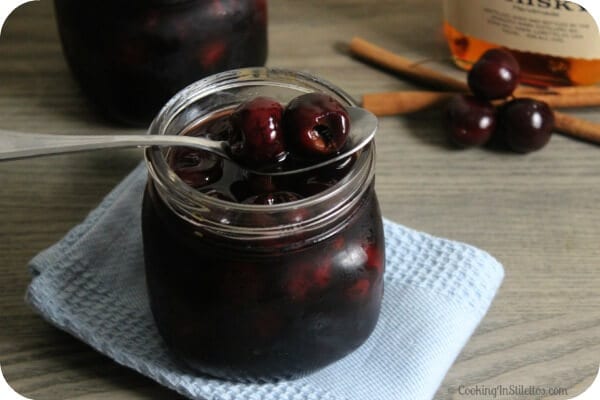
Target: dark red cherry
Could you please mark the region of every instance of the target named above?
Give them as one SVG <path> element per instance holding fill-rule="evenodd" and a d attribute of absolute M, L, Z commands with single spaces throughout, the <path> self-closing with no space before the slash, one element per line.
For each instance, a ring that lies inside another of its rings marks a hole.
<path fill-rule="evenodd" d="M 311 297 L 310 292 L 314 293 L 329 286 L 332 280 L 333 267 L 330 261 L 326 260 L 312 260 L 307 264 L 300 263 L 295 266 L 283 284 L 283 286 L 289 297 L 294 301 L 302 301 Z"/>
<path fill-rule="evenodd" d="M 383 271 L 384 265 L 384 255 L 375 243 L 369 243 L 362 246 L 365 251 L 367 255 L 367 270 L 371 270 L 380 273 Z"/>
<path fill-rule="evenodd" d="M 296 193 L 284 191 L 277 192 L 252 196 L 244 200 L 243 203 L 249 204 L 266 205 L 271 205 L 285 203 L 300 200 L 302 197 Z"/>
<path fill-rule="evenodd" d="M 313 280 L 315 284 L 318 288 L 322 289 L 329 285 L 331 281 L 333 268 L 331 263 L 324 263 L 319 265 L 314 269 L 313 274 Z"/>
<path fill-rule="evenodd" d="M 477 97 L 488 100 L 505 98 L 512 94 L 519 82 L 520 74 L 520 67 L 514 56 L 508 51 L 501 49 L 490 49 L 484 53 L 481 57 L 472 67 L 468 74 L 468 84 L 471 90 Z"/>
<path fill-rule="evenodd" d="M 200 47 L 197 53 L 199 62 L 203 69 L 208 70 L 213 70 L 217 68 L 222 62 L 223 58 L 226 57 L 228 48 L 226 42 L 223 40 L 213 40 L 215 41 L 203 43 Z"/>
<path fill-rule="evenodd" d="M 178 147 L 173 152 L 170 158 L 170 164 L 175 173 L 187 184 L 195 188 L 200 188 L 217 181 L 222 177 L 224 164 L 222 158 L 212 153 L 202 150 L 188 148 Z"/>
<path fill-rule="evenodd" d="M 308 292 L 312 287 L 312 283 L 309 277 L 305 274 L 298 274 L 298 276 L 291 279 L 286 283 L 285 288 L 288 295 L 292 300 L 297 301 L 303 301 L 305 298 Z"/>
<path fill-rule="evenodd" d="M 345 143 L 350 129 L 350 121 L 349 116 L 344 106 L 331 96 L 320 93 L 308 93 L 295 98 L 285 108 L 283 120 L 286 143 L 290 152 L 309 157 L 330 155 L 340 151 Z"/>
<path fill-rule="evenodd" d="M 365 298 L 369 292 L 370 286 L 370 280 L 362 278 L 364 279 L 359 279 L 353 284 L 345 290 L 346 296 L 351 300 L 361 300 Z"/>
<path fill-rule="evenodd" d="M 496 120 L 495 109 L 493 105 L 487 101 L 468 95 L 460 94 L 452 97 L 449 101 L 446 107 L 445 117 L 446 129 L 451 141 L 459 146 L 466 147 L 481 145 L 488 141 L 496 126 Z"/>
<path fill-rule="evenodd" d="M 499 112 L 499 126 L 498 133 L 513 151 L 523 153 L 527 153 L 540 149 L 546 145 L 550 139 L 554 125 L 554 113 L 546 103 L 526 98 L 520 98 L 511 101 L 502 106 Z"/>
<path fill-rule="evenodd" d="M 285 153 L 281 123 L 283 108 L 280 103 L 272 99 L 264 97 L 257 97 L 238 106 L 231 116 L 232 128 L 232 133 L 229 141 L 231 154 L 235 159 L 252 166 L 259 166 L 278 162 L 284 158 Z"/>

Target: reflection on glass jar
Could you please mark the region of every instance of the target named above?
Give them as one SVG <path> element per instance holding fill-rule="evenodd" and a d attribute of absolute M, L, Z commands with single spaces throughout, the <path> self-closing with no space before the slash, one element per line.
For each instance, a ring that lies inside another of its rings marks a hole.
<path fill-rule="evenodd" d="M 381 214 L 374 190 L 374 148 L 371 144 L 355 158 L 338 182 L 302 199 L 271 205 L 244 204 L 213 197 L 191 187 L 169 168 L 171 150 L 147 149 L 146 160 L 150 174 L 143 205 L 142 221 L 147 281 L 152 311 L 159 331 L 169 348 L 196 371 L 227 379 L 246 381 L 288 379 L 317 370 L 345 356 L 357 348 L 369 337 L 377 322 L 383 290 L 384 244 Z M 242 69 L 210 77 L 187 88 L 171 100 L 150 127 L 150 134 L 179 134 L 210 119 L 210 115 L 222 115 L 240 103 L 258 95 L 272 97 L 284 104 L 299 94 L 315 91 L 326 92 L 348 106 L 355 103 L 339 89 L 314 77 L 288 71 L 261 69 Z"/>
<path fill-rule="evenodd" d="M 65 55 L 73 73 L 84 92 L 103 113 L 113 119 L 135 125 L 147 125 L 168 99 L 188 84 L 214 73 L 234 68 L 265 65 L 267 53 L 267 0 L 126 0 L 55 0 L 56 16 Z"/>

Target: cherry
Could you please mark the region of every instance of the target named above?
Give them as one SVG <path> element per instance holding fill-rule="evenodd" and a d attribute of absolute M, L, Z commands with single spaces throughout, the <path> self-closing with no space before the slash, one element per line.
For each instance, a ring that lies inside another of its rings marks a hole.
<path fill-rule="evenodd" d="M 372 270 L 381 273 L 383 269 L 384 265 L 384 256 L 375 243 L 369 243 L 362 246 L 364 250 L 367 255 L 368 262 L 367 263 L 367 270 Z"/>
<path fill-rule="evenodd" d="M 554 113 L 546 103 L 526 98 L 520 98 L 508 102 L 502 106 L 499 112 L 499 126 L 498 133 L 505 141 L 511 149 L 517 152 L 526 153 L 540 149 L 546 145 L 550 139 L 554 125 Z"/>
<path fill-rule="evenodd" d="M 349 115 L 343 106 L 331 96 L 320 93 L 309 93 L 297 97 L 290 101 L 284 111 L 283 121 L 286 143 L 289 147 L 289 152 L 295 152 L 301 155 L 309 157 L 331 155 L 341 150 L 346 141 L 350 127 Z"/>
<path fill-rule="evenodd" d="M 200 188 L 217 181 L 222 177 L 224 164 L 222 158 L 212 153 L 202 150 L 181 147 L 177 147 L 170 158 L 171 162 L 171 166 L 175 173 L 187 184 L 195 188 Z"/>
<path fill-rule="evenodd" d="M 312 286 L 310 279 L 306 275 L 301 275 L 292 279 L 287 283 L 285 287 L 288 294 L 291 299 L 295 301 L 303 301 L 308 293 Z"/>
<path fill-rule="evenodd" d="M 494 99 L 500 99 L 511 95 L 519 82 L 520 74 L 520 67 L 514 56 L 506 50 L 500 49 L 490 49 L 484 53 L 481 57 L 472 67 L 468 74 L 468 84 L 472 92 L 478 97 L 489 100 Z"/>
<path fill-rule="evenodd" d="M 467 147 L 480 145 L 486 142 L 490 137 L 496 126 L 496 118 L 494 106 L 487 101 L 468 95 L 460 94 L 452 97 L 446 107 L 446 126 L 449 137 L 452 142 L 463 147 Z"/>
<path fill-rule="evenodd" d="M 252 196 L 244 200 L 243 203 L 249 204 L 266 205 L 271 205 L 278 204 L 300 200 L 302 197 L 296 193 L 284 191 L 277 192 Z"/>
<path fill-rule="evenodd" d="M 214 40 L 216 41 L 203 43 L 198 52 L 199 56 L 199 60 L 200 64 L 204 69 L 209 70 L 215 69 L 221 63 L 223 59 L 227 54 L 228 47 L 227 43 L 223 40 Z"/>
<path fill-rule="evenodd" d="M 348 298 L 352 300 L 359 300 L 364 299 L 367 295 L 371 286 L 369 280 L 362 278 L 364 279 L 359 279 L 352 285 L 345 290 L 345 293 Z"/>
<path fill-rule="evenodd" d="M 318 266 L 314 269 L 313 274 L 313 280 L 315 284 L 318 288 L 322 289 L 326 287 L 330 284 L 332 277 L 331 278 L 333 268 L 331 263 L 325 263 Z"/>
<path fill-rule="evenodd" d="M 312 260 L 312 262 L 305 264 L 301 263 L 297 264 L 288 278 L 283 285 L 289 297 L 295 301 L 302 301 L 306 299 L 310 293 L 324 289 L 331 284 L 332 278 L 334 271 L 331 262 L 326 260 Z"/>
<path fill-rule="evenodd" d="M 281 123 L 283 108 L 280 103 L 272 99 L 264 97 L 257 97 L 238 106 L 231 115 L 232 133 L 229 141 L 231 154 L 235 159 L 253 166 L 275 163 L 285 158 L 285 153 Z"/>

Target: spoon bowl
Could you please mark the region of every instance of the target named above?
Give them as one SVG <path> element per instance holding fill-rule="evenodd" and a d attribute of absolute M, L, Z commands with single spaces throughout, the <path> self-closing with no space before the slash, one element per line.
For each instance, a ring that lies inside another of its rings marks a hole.
<path fill-rule="evenodd" d="M 130 135 L 60 135 L 28 133 L 0 130 L 0 161 L 10 160 L 100 149 L 157 146 L 165 147 L 174 146 L 182 146 L 202 149 L 218 155 L 235 163 L 240 164 L 231 158 L 228 150 L 229 146 L 228 142 L 211 140 L 206 138 L 182 135 L 148 135 L 144 134 Z M 319 168 L 345 158 L 358 151 L 368 144 L 373 138 L 377 129 L 378 123 L 377 117 L 367 110 L 357 107 L 347 107 L 351 123 L 351 129 L 343 151 L 323 161 L 293 169 L 280 171 L 276 170 L 257 170 L 240 165 L 244 169 L 260 175 L 286 175 L 300 173 Z"/>

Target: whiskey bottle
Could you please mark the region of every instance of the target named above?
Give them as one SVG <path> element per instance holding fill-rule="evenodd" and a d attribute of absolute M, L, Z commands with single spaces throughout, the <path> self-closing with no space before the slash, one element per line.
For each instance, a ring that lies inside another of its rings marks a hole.
<path fill-rule="evenodd" d="M 593 18 L 583 7 L 570 1 L 559 0 L 443 0 L 444 10 L 444 32 L 456 65 L 467 70 L 487 50 L 494 47 L 502 47 L 511 51 L 520 63 L 522 71 L 522 80 L 527 83 L 544 86 L 571 85 L 585 85 L 600 82 L 600 31 Z"/>

